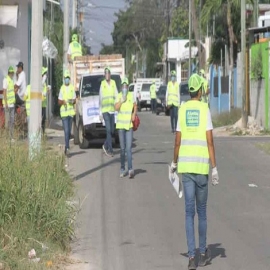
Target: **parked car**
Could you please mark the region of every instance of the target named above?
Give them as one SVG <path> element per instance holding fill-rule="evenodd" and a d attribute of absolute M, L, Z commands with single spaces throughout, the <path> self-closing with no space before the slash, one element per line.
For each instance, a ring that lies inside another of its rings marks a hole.
<path fill-rule="evenodd" d="M 169 111 L 166 106 L 166 96 L 167 86 L 165 85 L 161 85 L 157 93 L 157 102 L 156 111 L 156 115 L 160 115 L 158 114 L 163 113 L 168 116 L 169 115 Z"/>

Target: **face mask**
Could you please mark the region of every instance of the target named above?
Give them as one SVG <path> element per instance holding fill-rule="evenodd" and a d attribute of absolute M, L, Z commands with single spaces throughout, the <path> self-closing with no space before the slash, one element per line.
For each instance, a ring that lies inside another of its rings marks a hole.
<path fill-rule="evenodd" d="M 70 81 L 70 79 L 69 78 L 65 78 L 65 84 L 68 85 Z"/>
<path fill-rule="evenodd" d="M 43 85 L 46 81 L 47 77 L 46 73 L 45 75 L 43 75 L 42 79 L 42 83 Z"/>
<path fill-rule="evenodd" d="M 122 90 L 122 95 L 125 96 L 126 96 L 128 91 L 127 87 L 123 87 Z"/>
<path fill-rule="evenodd" d="M 174 76 L 172 76 L 171 79 L 174 83 L 175 80 L 177 78 Z"/>

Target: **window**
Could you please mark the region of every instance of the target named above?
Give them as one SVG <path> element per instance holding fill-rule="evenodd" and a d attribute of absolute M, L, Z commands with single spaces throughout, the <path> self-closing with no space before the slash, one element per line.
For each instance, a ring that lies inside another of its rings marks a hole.
<path fill-rule="evenodd" d="M 130 85 L 129 88 L 129 92 L 134 92 L 134 85 Z"/>
<path fill-rule="evenodd" d="M 151 84 L 142 84 L 142 90 L 141 91 L 143 92 L 150 91 L 150 88 Z"/>
<path fill-rule="evenodd" d="M 188 84 L 186 83 L 182 83 L 184 84 L 180 84 L 180 88 L 181 90 L 180 94 L 183 95 L 189 95 L 188 86 Z"/>

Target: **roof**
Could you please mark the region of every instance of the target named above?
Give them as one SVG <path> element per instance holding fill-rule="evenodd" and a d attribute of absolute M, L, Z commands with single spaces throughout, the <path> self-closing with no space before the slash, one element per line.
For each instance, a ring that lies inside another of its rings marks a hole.
<path fill-rule="evenodd" d="M 253 32 L 253 34 L 257 34 L 261 33 L 270 32 L 270 26 L 266 26 L 264 27 L 258 27 L 248 28 L 249 33 L 250 32 Z"/>

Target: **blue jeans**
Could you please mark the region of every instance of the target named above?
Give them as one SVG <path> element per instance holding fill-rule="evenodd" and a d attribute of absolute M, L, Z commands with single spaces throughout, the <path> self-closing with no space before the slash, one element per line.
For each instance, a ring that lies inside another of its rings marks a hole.
<path fill-rule="evenodd" d="M 73 117 L 71 116 L 67 116 L 69 117 L 63 117 L 62 120 L 64 132 L 65 140 L 65 151 L 70 148 L 69 141 L 70 141 L 70 137 L 72 128 Z"/>
<path fill-rule="evenodd" d="M 182 178 L 183 186 L 185 197 L 185 205 L 186 219 L 185 217 L 186 225 L 186 233 L 188 249 L 188 253 L 189 257 L 195 257 L 195 251 L 196 247 L 195 240 L 194 227 L 195 205 L 195 199 L 196 201 L 196 205 L 198 217 L 199 247 L 200 253 L 205 253 L 206 249 L 207 218 L 206 213 L 207 208 L 208 188 L 208 175 L 191 174 L 185 173 L 187 174 L 182 174 Z"/>
<path fill-rule="evenodd" d="M 107 113 L 103 113 L 103 118 L 105 122 L 106 132 L 106 140 L 104 144 L 105 148 L 109 153 L 113 153 L 112 142 L 112 134 L 113 136 L 115 129 L 114 131 L 115 125 L 115 115 L 113 114 Z"/>
<path fill-rule="evenodd" d="M 119 133 L 120 147 L 121 148 L 120 153 L 121 167 L 121 171 L 125 171 L 125 153 L 127 154 L 128 168 L 128 170 L 132 170 L 132 146 L 133 134 L 133 130 L 132 128 L 129 130 L 119 129 Z"/>
<path fill-rule="evenodd" d="M 171 126 L 172 132 L 175 132 L 177 127 L 178 115 L 178 107 L 173 105 L 172 105 L 170 109 Z"/>

